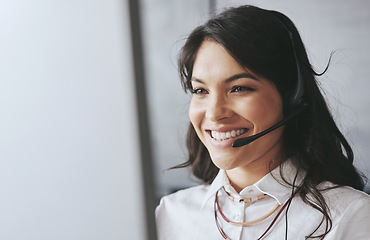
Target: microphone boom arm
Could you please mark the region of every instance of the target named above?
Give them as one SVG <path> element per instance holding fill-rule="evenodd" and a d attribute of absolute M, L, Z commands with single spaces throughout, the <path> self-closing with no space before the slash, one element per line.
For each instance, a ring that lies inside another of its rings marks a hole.
<path fill-rule="evenodd" d="M 273 131 L 287 123 L 289 121 L 298 116 L 307 106 L 305 104 L 298 108 L 285 118 L 280 121 L 269 128 L 257 134 L 250 136 L 251 137 L 242 138 L 235 140 L 232 145 L 235 148 L 240 147 L 250 143 L 254 141 L 268 133 Z"/>

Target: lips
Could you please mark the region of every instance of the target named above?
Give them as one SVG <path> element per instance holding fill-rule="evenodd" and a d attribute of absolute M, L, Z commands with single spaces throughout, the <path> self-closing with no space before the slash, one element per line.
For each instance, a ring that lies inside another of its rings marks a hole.
<path fill-rule="evenodd" d="M 227 139 L 235 138 L 245 133 L 249 129 L 243 128 L 239 129 L 236 129 L 224 132 L 218 131 L 213 131 L 215 130 L 210 131 L 210 134 L 212 138 L 220 141 L 229 140 Z"/>

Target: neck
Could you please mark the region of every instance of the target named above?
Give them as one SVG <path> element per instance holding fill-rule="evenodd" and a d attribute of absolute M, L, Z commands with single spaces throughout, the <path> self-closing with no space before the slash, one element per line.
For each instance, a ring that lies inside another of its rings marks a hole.
<path fill-rule="evenodd" d="M 278 166 L 282 162 L 286 155 L 284 150 L 282 138 L 281 136 L 280 139 L 261 155 L 259 156 L 253 156 L 253 154 L 243 159 L 244 164 L 238 166 L 238 167 L 226 170 L 227 175 L 229 179 L 231 186 L 239 193 L 245 188 L 254 184 Z"/>
<path fill-rule="evenodd" d="M 233 169 L 226 170 L 226 173 L 230 182 L 231 186 L 239 193 L 245 188 L 254 184 L 274 169 L 279 166 L 283 159 L 284 154 L 280 151 L 276 152 L 278 153 L 272 155 L 268 154 L 262 157 L 261 159 L 257 159 L 243 166 L 238 167 Z"/>
<path fill-rule="evenodd" d="M 229 180 L 231 185 L 235 190 L 239 193 L 246 187 L 253 185 L 275 168 L 279 165 L 278 161 L 272 161 L 270 165 L 266 167 L 267 166 L 258 166 L 254 168 L 249 167 L 247 168 L 237 168 L 229 170 L 226 171 Z"/>

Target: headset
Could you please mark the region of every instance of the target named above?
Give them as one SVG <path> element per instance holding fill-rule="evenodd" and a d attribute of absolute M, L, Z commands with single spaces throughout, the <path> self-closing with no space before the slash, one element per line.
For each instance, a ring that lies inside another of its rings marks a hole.
<path fill-rule="evenodd" d="M 238 139 L 234 141 L 232 146 L 236 148 L 246 145 L 284 125 L 290 121 L 294 119 L 302 113 L 308 106 L 304 101 L 304 96 L 305 92 L 304 85 L 304 80 L 299 61 L 297 56 L 295 42 L 294 44 L 293 34 L 291 30 L 287 26 L 279 17 L 277 12 L 271 10 L 271 13 L 275 15 L 275 17 L 281 24 L 289 35 L 293 51 L 294 58 L 296 66 L 297 78 L 296 85 L 293 90 L 288 96 L 287 102 L 288 106 L 288 112 L 289 114 L 280 121 L 269 128 L 261 132 L 251 136 L 243 138 Z M 297 154 L 298 160 L 298 168 L 293 180 L 292 187 L 291 196 L 286 210 L 285 211 L 285 240 L 289 239 L 288 238 L 288 211 L 295 193 L 295 185 L 298 174 L 300 170 L 300 154 L 298 150 Z"/>

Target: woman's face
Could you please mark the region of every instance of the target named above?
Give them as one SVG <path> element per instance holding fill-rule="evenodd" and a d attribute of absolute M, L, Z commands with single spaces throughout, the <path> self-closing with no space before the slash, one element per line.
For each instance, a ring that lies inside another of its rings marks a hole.
<path fill-rule="evenodd" d="M 232 144 L 235 140 L 256 134 L 272 126 L 283 118 L 282 99 L 274 84 L 268 80 L 258 76 L 242 66 L 232 58 L 224 48 L 215 42 L 207 40 L 203 42 L 199 49 L 194 63 L 192 79 L 193 94 L 189 110 L 189 116 L 192 124 L 198 136 L 208 150 L 212 160 L 217 167 L 227 170 L 238 168 L 267 169 L 270 161 L 278 158 L 282 152 L 282 138 L 283 128 L 278 129 L 243 147 L 233 148 Z"/>

